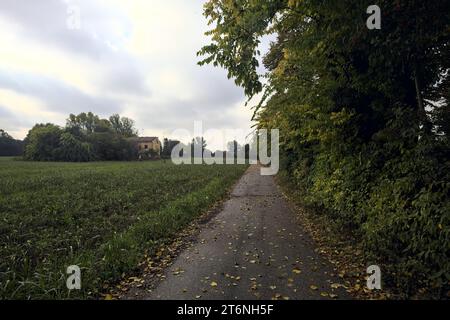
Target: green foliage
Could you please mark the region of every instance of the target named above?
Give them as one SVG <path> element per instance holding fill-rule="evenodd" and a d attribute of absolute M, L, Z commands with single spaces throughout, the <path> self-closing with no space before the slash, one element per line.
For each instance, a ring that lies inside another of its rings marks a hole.
<path fill-rule="evenodd" d="M 54 160 L 58 158 L 57 154 L 57 150 L 60 145 L 60 140 L 63 130 L 59 127 L 52 124 L 38 124 L 33 127 L 30 131 L 26 139 L 25 154 L 25 159 L 29 160 L 42 161 L 50 161 Z"/>
<path fill-rule="evenodd" d="M 94 132 L 87 137 L 87 142 L 89 142 L 92 146 L 95 156 L 97 160 L 104 160 L 108 161 L 115 160 L 131 160 L 136 159 L 137 155 L 136 149 L 133 143 L 129 140 L 119 134 L 107 132 L 108 133 L 98 132 Z"/>
<path fill-rule="evenodd" d="M 304 202 L 319 207 L 324 214 L 330 215 L 337 224 L 354 234 L 365 245 L 367 258 L 383 266 L 386 283 L 406 296 L 428 293 L 436 297 L 445 296 L 449 290 L 450 270 L 448 251 L 450 245 L 449 200 L 450 145 L 448 139 L 450 76 L 450 3 L 446 1 L 390 0 L 378 1 L 382 14 L 382 30 L 369 30 L 366 25 L 368 1 L 339 1 L 292 0 L 280 1 L 246 0 L 237 1 L 211 0 L 205 4 L 205 14 L 214 26 L 210 32 L 212 43 L 199 52 L 207 57 L 201 62 L 224 66 L 250 97 L 264 89 L 262 102 L 256 106 L 255 117 L 260 128 L 280 128 L 281 165 L 286 173 L 303 192 Z M 267 83 L 263 89 L 256 73 L 259 37 L 267 33 L 275 33 L 277 38 L 263 60 L 267 71 Z"/>
<path fill-rule="evenodd" d="M 66 127 L 71 129 L 74 131 L 89 133 L 98 132 L 105 132 L 111 129 L 113 125 L 109 121 L 105 119 L 101 119 L 96 115 L 91 112 L 86 113 L 81 113 L 77 115 L 70 114 L 70 115 L 66 122 Z"/>
<path fill-rule="evenodd" d="M 163 144 L 161 155 L 163 158 L 167 158 L 167 159 L 171 158 L 172 150 L 181 142 L 177 140 L 172 140 L 165 138 Z"/>
<path fill-rule="evenodd" d="M 67 132 L 63 132 L 60 137 L 59 146 L 55 151 L 55 156 L 56 160 L 66 161 L 73 162 L 85 162 L 93 160 L 94 156 L 91 143 L 82 142 L 74 137 L 73 135 Z"/>
<path fill-rule="evenodd" d="M 90 112 L 77 115 L 71 114 L 67 120 L 66 128 L 60 128 L 52 124 L 39 124 L 31 129 L 25 141 L 25 159 L 37 161 L 53 161 L 84 162 L 96 160 L 132 160 L 137 158 L 137 152 L 133 143 L 128 139 L 136 136 L 137 132 L 134 128 L 134 121 L 130 119 L 122 117 L 116 114 L 111 116 L 110 120 L 102 119 Z"/>
<path fill-rule="evenodd" d="M 134 120 L 131 119 L 126 117 L 119 117 L 121 116 L 117 114 L 113 114 L 109 119 L 112 128 L 116 133 L 120 135 L 128 138 L 132 137 L 136 137 L 138 135 L 138 131 L 135 128 L 135 124 Z"/>
<path fill-rule="evenodd" d="M 227 69 L 229 78 L 234 77 L 236 84 L 244 87 L 247 95 L 252 96 L 262 90 L 262 86 L 256 69 L 260 64 L 255 56 L 259 55 L 258 46 L 260 42 L 259 37 L 266 33 L 266 29 L 277 12 L 285 1 L 281 0 L 251 1 L 230 1 L 212 0 L 205 4 L 205 15 L 209 18 L 208 25 L 214 24 L 214 28 L 206 33 L 214 41 L 210 45 L 203 47 L 198 54 L 207 57 L 199 63 L 200 65 L 212 63 L 216 66 L 219 65 Z"/>
<path fill-rule="evenodd" d="M 19 140 L 16 140 L 12 137 L 6 132 L 2 129 L 0 129 L 0 156 L 17 156 L 22 155 L 23 151 L 23 142 Z"/>
<path fill-rule="evenodd" d="M 0 168 L 0 263 L 0 299 L 29 299 L 84 298 L 100 293 L 105 282 L 119 279 L 123 272 L 133 272 L 146 253 L 152 254 L 159 245 L 170 240 L 182 228 L 224 195 L 227 189 L 245 172 L 246 166 L 177 166 L 167 162 L 108 162 L 72 163 L 0 161 Z M 82 290 L 69 292 L 66 287 L 66 268 L 70 265 L 79 265 L 82 272 Z"/>
<path fill-rule="evenodd" d="M 145 150 L 141 150 L 138 152 L 138 156 L 139 160 L 149 160 L 160 159 L 158 152 L 152 149 L 143 149 Z"/>

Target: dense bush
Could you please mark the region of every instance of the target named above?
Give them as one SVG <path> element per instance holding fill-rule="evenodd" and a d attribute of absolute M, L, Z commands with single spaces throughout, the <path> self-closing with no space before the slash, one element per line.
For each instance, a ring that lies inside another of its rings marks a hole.
<path fill-rule="evenodd" d="M 59 145 L 55 151 L 55 160 L 67 161 L 72 162 L 86 162 L 95 159 L 95 153 L 94 155 L 93 145 L 87 142 L 83 142 L 79 140 L 69 132 L 65 132 L 60 135 Z"/>
<path fill-rule="evenodd" d="M 450 172 L 449 116 L 450 70 L 450 2 L 442 0 L 428 1 L 408 0 L 378 1 L 382 15 L 382 30 L 370 30 L 366 27 L 367 9 L 372 3 L 368 1 L 265 0 L 233 2 L 210 0 L 205 4 L 205 13 L 214 27 L 210 32 L 212 43 L 199 52 L 207 57 L 200 63 L 212 63 L 225 67 L 250 97 L 264 90 L 262 102 L 256 106 L 255 116 L 260 128 L 280 128 L 281 164 L 296 185 L 303 190 L 304 202 L 319 208 L 341 227 L 346 229 L 365 245 L 367 260 L 381 265 L 386 283 L 406 296 L 428 293 L 440 298 L 448 293 L 450 278 L 450 206 L 449 202 Z M 257 53 L 260 37 L 272 31 L 277 36 L 263 62 L 268 71 L 265 86 L 259 81 Z"/>
<path fill-rule="evenodd" d="M 110 133 L 100 132 L 90 134 L 87 140 L 91 143 L 96 159 L 101 160 L 131 160 L 136 159 L 137 155 L 137 151 L 133 143 L 121 135 L 114 133 Z"/>

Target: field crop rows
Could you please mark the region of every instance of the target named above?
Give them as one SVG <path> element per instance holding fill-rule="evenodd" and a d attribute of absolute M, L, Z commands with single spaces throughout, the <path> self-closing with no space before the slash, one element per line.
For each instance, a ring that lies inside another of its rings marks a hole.
<path fill-rule="evenodd" d="M 134 269 L 146 251 L 152 251 L 158 244 L 169 239 L 179 230 L 225 194 L 227 189 L 241 176 L 247 166 L 230 165 L 216 166 L 190 165 L 176 166 L 169 162 L 123 162 L 71 164 L 67 163 L 42 163 L 15 161 L 8 159 L 0 161 L 0 298 L 29 298 L 33 299 L 50 298 L 65 298 L 95 296 L 105 281 L 115 279 L 123 273 Z M 69 292 L 66 287 L 66 269 L 68 265 L 79 265 L 82 270 L 82 290 Z"/>

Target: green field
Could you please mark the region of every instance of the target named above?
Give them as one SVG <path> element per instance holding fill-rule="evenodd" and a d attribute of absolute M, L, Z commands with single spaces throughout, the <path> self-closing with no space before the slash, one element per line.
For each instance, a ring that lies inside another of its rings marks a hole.
<path fill-rule="evenodd" d="M 0 162 L 0 298 L 7 299 L 78 298 L 95 297 L 105 282 L 117 279 L 124 272 L 133 271 L 147 251 L 151 254 L 157 246 L 169 240 L 182 228 L 224 195 L 229 187 L 242 175 L 247 166 L 217 165 L 213 166 L 193 165 L 174 166 L 171 162 L 107 162 L 75 164 L 71 163 L 43 163 L 16 161 L 3 158 Z M 70 265 L 79 265 L 82 271 L 82 290 L 68 291 L 66 287 L 66 268 Z"/>

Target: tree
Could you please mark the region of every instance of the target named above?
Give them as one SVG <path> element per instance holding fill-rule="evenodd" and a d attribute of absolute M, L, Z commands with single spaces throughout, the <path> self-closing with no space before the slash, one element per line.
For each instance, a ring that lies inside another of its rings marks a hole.
<path fill-rule="evenodd" d="M 54 160 L 60 161 L 75 162 L 85 162 L 95 160 L 95 157 L 91 143 L 83 142 L 79 140 L 69 132 L 63 132 L 60 137 L 59 144 L 58 148 L 55 149 Z"/>
<path fill-rule="evenodd" d="M 70 114 L 69 118 L 67 120 L 66 127 L 73 128 L 83 131 L 86 133 L 93 133 L 100 122 L 100 118 L 96 115 L 95 116 L 92 112 L 84 113 L 84 112 L 77 115 Z"/>
<path fill-rule="evenodd" d="M 47 123 L 49 124 L 38 124 L 33 127 L 29 132 L 26 140 L 27 140 L 25 147 L 24 155 L 25 159 L 29 160 L 40 161 L 53 161 L 57 159 L 56 151 L 60 145 L 60 141 L 63 130 L 59 127 L 53 124 Z"/>
<path fill-rule="evenodd" d="M 179 144 L 181 142 L 177 140 L 173 140 L 166 138 L 164 138 L 162 152 L 161 154 L 163 158 L 170 158 L 172 153 L 173 148 Z"/>
<path fill-rule="evenodd" d="M 378 1 L 382 14 L 382 30 L 368 30 L 365 22 L 370 1 L 262 0 L 208 0 L 203 14 L 209 19 L 211 43 L 200 50 L 201 64 L 209 63 L 224 67 L 250 98 L 261 91 L 263 99 L 255 106 L 254 116 L 259 128 L 280 130 L 281 165 L 293 184 L 302 190 L 303 200 L 331 215 L 335 223 L 359 236 L 369 256 L 388 261 L 385 280 L 402 288 L 405 296 L 422 286 L 438 296 L 448 291 L 448 281 L 444 275 L 450 264 L 444 253 L 448 245 L 449 221 L 444 217 L 450 206 L 448 196 L 450 178 L 448 132 L 448 102 L 450 63 L 450 2 L 445 0 L 425 1 L 414 0 Z M 261 37 L 269 32 L 278 36 L 263 59 L 267 72 L 264 86 L 258 74 L 258 47 Z"/>
<path fill-rule="evenodd" d="M 2 129 L 0 129 L 0 156 L 17 156 L 22 155 L 23 151 L 23 142 L 19 140 L 16 140 L 12 137 L 6 132 Z"/>
<path fill-rule="evenodd" d="M 204 137 L 196 137 L 192 139 L 191 146 L 191 156 L 194 157 L 196 156 L 195 151 L 200 152 L 201 152 L 201 155 L 198 156 L 203 157 L 203 154 L 207 146 L 206 139 L 205 141 Z"/>
<path fill-rule="evenodd" d="M 108 119 L 103 119 L 90 112 L 77 115 L 71 114 L 67 120 L 65 128 L 61 128 L 51 124 L 38 124 L 30 130 L 25 141 L 25 158 L 29 160 L 46 161 L 65 161 L 76 162 L 98 160 L 131 160 L 137 158 L 137 152 L 132 141 L 128 139 L 137 133 L 133 126 L 134 121 L 127 118 L 122 118 L 118 115 L 111 116 L 114 126 Z"/>
<path fill-rule="evenodd" d="M 109 118 L 109 122 L 111 123 L 112 128 L 116 133 L 121 135 L 125 137 L 134 137 L 138 135 L 138 131 L 135 128 L 135 123 L 133 120 L 126 117 L 122 117 L 118 114 L 114 114 Z"/>
<path fill-rule="evenodd" d="M 118 134 L 114 133 L 95 132 L 87 137 L 87 141 L 91 144 L 95 155 L 98 160 L 107 161 L 117 160 L 118 161 L 128 160 L 132 160 L 137 158 L 137 151 L 135 147 L 131 141 L 124 137 Z"/>
<path fill-rule="evenodd" d="M 237 159 L 240 154 L 245 151 L 244 150 L 243 147 L 235 140 L 227 143 L 227 152 L 232 154 L 234 155 L 234 159 Z"/>

